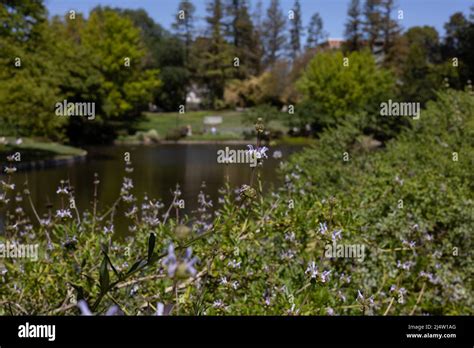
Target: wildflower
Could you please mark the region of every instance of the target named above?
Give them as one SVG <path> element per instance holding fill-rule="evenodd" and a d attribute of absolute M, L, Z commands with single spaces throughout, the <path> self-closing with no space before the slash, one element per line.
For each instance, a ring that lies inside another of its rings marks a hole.
<path fill-rule="evenodd" d="M 402 244 L 411 248 L 414 248 L 416 244 L 416 242 L 415 241 L 411 241 L 409 242 L 405 240 L 402 240 Z"/>
<path fill-rule="evenodd" d="M 346 298 L 344 294 L 339 290 L 337 294 L 338 296 L 342 301 L 343 302 L 347 301 L 346 300 Z"/>
<path fill-rule="evenodd" d="M 168 273 L 169 277 L 173 277 L 178 266 L 177 260 L 176 256 L 174 252 L 174 245 L 171 243 L 168 248 L 168 254 L 163 260 L 163 265 L 167 266 L 168 270 Z"/>
<path fill-rule="evenodd" d="M 77 304 L 83 316 L 92 316 L 93 314 L 89 308 L 87 302 L 83 300 L 79 300 Z M 114 305 L 107 310 L 107 311 L 105 315 L 108 316 L 115 316 L 113 315 L 121 314 L 118 306 Z"/>
<path fill-rule="evenodd" d="M 330 275 L 331 271 L 326 271 L 322 272 L 320 276 L 321 278 L 321 282 L 325 283 L 329 278 L 329 273 Z"/>
<path fill-rule="evenodd" d="M 108 226 L 110 227 L 104 226 L 103 230 L 104 234 L 113 234 L 114 230 L 114 226 L 115 225 L 111 224 Z"/>
<path fill-rule="evenodd" d="M 56 211 L 56 217 L 58 217 L 62 219 L 68 218 L 72 218 L 72 215 L 69 209 L 60 209 Z"/>
<path fill-rule="evenodd" d="M 358 294 L 357 299 L 361 301 L 364 301 L 365 299 L 363 295 L 360 290 L 358 290 Z"/>
<path fill-rule="evenodd" d="M 52 222 L 51 219 L 47 218 L 49 219 L 40 219 L 40 225 L 46 227 L 50 226 Z"/>
<path fill-rule="evenodd" d="M 233 260 L 228 262 L 229 263 L 227 264 L 233 268 L 240 268 L 241 264 L 241 261 L 237 262 L 234 258 Z"/>
<path fill-rule="evenodd" d="M 8 167 L 5 167 L 4 172 L 9 175 L 13 174 L 14 173 L 17 171 L 17 168 L 12 166 Z"/>
<path fill-rule="evenodd" d="M 23 139 L 21 138 L 17 138 L 15 142 L 16 145 L 21 145 L 23 143 Z"/>
<path fill-rule="evenodd" d="M 248 149 L 248 153 L 253 157 L 251 158 L 255 158 L 259 164 L 261 164 L 264 157 L 266 160 L 268 157 L 266 154 L 266 153 L 269 149 L 266 147 L 265 146 L 261 147 L 255 147 L 255 148 L 251 145 L 247 145 Z"/>
<path fill-rule="evenodd" d="M 404 181 L 404 180 L 399 178 L 399 176 L 396 176 L 395 178 L 395 182 L 401 186 L 403 185 Z"/>
<path fill-rule="evenodd" d="M 327 225 L 324 221 L 324 223 L 319 223 L 319 232 L 322 234 L 326 234 L 327 230 L 328 231 Z"/>
<path fill-rule="evenodd" d="M 191 257 L 192 255 L 192 248 L 190 247 L 186 249 L 186 253 L 183 262 L 179 265 L 178 270 L 179 275 L 183 277 L 188 273 L 192 275 L 192 276 L 196 275 L 197 271 L 194 266 L 195 263 L 199 261 L 197 257 Z"/>
<path fill-rule="evenodd" d="M 291 242 L 295 241 L 295 233 L 293 232 L 288 232 L 290 233 L 286 233 L 285 236 L 285 240 L 287 240 Z"/>
<path fill-rule="evenodd" d="M 289 249 L 291 250 L 283 251 L 281 254 L 281 258 L 284 260 L 289 260 L 293 259 L 296 253 L 294 252 L 296 251 Z"/>
<path fill-rule="evenodd" d="M 343 283 L 345 281 L 346 283 L 350 283 L 351 281 L 351 277 L 350 275 L 346 276 L 345 275 L 343 272 L 340 277 L 340 279 Z"/>
<path fill-rule="evenodd" d="M 317 278 L 318 273 L 317 266 L 316 266 L 314 261 L 313 261 L 309 263 L 307 268 L 305 272 L 310 274 L 310 278 L 313 279 Z"/>
<path fill-rule="evenodd" d="M 182 193 L 181 192 L 179 188 L 179 185 L 176 185 L 176 188 L 174 192 L 173 191 L 174 196 L 179 197 L 180 197 Z"/>
<path fill-rule="evenodd" d="M 335 230 L 334 232 L 333 230 L 332 236 L 332 240 L 335 241 L 337 240 L 335 239 L 337 239 L 341 240 L 342 238 L 342 230 Z"/>
<path fill-rule="evenodd" d="M 329 306 L 326 310 L 327 315 L 331 316 L 335 315 L 335 314 L 334 310 L 330 307 Z"/>
<path fill-rule="evenodd" d="M 132 179 L 125 177 L 123 179 L 122 189 L 127 191 L 128 190 L 134 188 Z"/>
<path fill-rule="evenodd" d="M 124 202 L 130 203 L 134 201 L 135 201 L 135 196 L 134 198 L 133 194 L 129 194 L 127 195 L 123 195 L 122 198 Z"/>
<path fill-rule="evenodd" d="M 134 296 L 138 291 L 139 290 L 139 286 L 138 284 L 134 284 L 130 290 L 130 296 Z"/>
<path fill-rule="evenodd" d="M 410 269 L 414 264 L 415 263 L 411 261 L 407 261 L 403 263 L 400 262 L 400 260 L 397 260 L 397 267 L 405 270 L 410 270 Z"/>
<path fill-rule="evenodd" d="M 224 302 L 220 299 L 216 300 L 213 303 L 213 307 L 216 308 L 225 308 Z"/>
<path fill-rule="evenodd" d="M 69 193 L 67 187 L 58 187 L 58 190 L 57 188 L 56 194 L 61 194 L 68 195 Z"/>
<path fill-rule="evenodd" d="M 198 204 L 203 207 L 212 207 L 213 205 L 211 200 L 207 201 L 206 202 L 206 197 L 204 193 L 201 190 L 200 193 L 198 195 Z"/>
<path fill-rule="evenodd" d="M 14 190 L 15 188 L 15 184 L 9 184 L 2 180 L 1 183 L 4 190 Z"/>
<path fill-rule="evenodd" d="M 125 216 L 128 217 L 133 217 L 138 211 L 138 210 L 136 206 L 133 206 L 129 211 L 125 212 Z"/>
<path fill-rule="evenodd" d="M 299 309 L 295 309 L 296 305 L 293 303 L 290 309 L 288 309 L 286 313 L 288 314 L 286 315 L 297 315 L 299 313 Z"/>

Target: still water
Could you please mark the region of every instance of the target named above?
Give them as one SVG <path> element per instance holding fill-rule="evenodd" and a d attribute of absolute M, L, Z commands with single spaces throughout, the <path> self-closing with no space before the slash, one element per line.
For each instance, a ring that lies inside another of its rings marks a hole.
<path fill-rule="evenodd" d="M 18 172 L 13 177 L 18 190 L 27 178 L 32 198 L 40 214 L 47 213 L 47 203 L 53 204 L 53 210 L 61 208 L 60 200 L 56 192 L 61 180 L 68 179 L 75 190 L 76 204 L 81 213 L 85 210 L 92 210 L 94 173 L 99 174 L 98 209 L 103 212 L 108 209 L 118 198 L 124 176 L 132 178 L 134 187 L 131 191 L 137 198 L 140 203 L 145 194 L 150 198 L 159 199 L 168 206 L 172 200 L 172 191 L 178 183 L 185 203 L 184 212 L 189 214 L 197 208 L 197 196 L 201 190 L 202 182 L 206 184 L 204 191 L 213 201 L 215 206 L 217 202 L 219 188 L 225 185 L 225 175 L 229 176 L 230 183 L 233 188 L 249 183 L 251 170 L 248 164 L 233 164 L 227 165 L 217 163 L 217 151 L 228 145 L 190 145 L 174 144 L 170 145 L 144 146 L 111 146 L 87 148 L 88 155 L 85 160 L 62 166 Z M 281 184 L 281 179 L 277 174 L 279 163 L 301 147 L 277 146 L 268 151 L 268 158 L 260 172 L 266 188 Z M 126 233 L 128 222 L 119 209 L 116 216 L 115 225 L 120 233 Z M 134 168 L 133 173 L 126 173 L 124 155 L 128 151 Z M 23 205 L 27 213 L 33 219 L 32 211 L 24 201 Z M 282 159 L 272 158 L 274 151 L 281 151 Z M 244 149 L 243 145 L 229 145 L 230 149 Z"/>

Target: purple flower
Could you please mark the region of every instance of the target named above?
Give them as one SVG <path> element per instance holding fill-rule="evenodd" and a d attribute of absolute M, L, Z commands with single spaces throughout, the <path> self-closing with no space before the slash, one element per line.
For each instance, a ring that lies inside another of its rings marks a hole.
<path fill-rule="evenodd" d="M 310 278 L 312 279 L 317 278 L 318 273 L 317 266 L 316 266 L 314 261 L 313 261 L 309 263 L 307 268 L 305 272 L 310 274 Z"/>
<path fill-rule="evenodd" d="M 178 266 L 177 260 L 174 251 L 174 245 L 171 243 L 168 248 L 168 254 L 163 260 L 163 265 L 167 266 L 168 270 L 168 273 L 169 277 L 173 277 Z"/>

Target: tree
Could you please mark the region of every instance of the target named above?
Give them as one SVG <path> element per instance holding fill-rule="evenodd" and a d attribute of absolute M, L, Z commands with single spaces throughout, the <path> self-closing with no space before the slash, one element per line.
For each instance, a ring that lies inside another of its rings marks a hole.
<path fill-rule="evenodd" d="M 185 103 L 186 94 L 190 81 L 191 74 L 187 65 L 186 48 L 186 36 L 184 31 L 183 37 L 181 34 L 173 35 L 158 24 L 143 10 L 124 10 L 114 9 L 119 13 L 124 15 L 131 19 L 135 26 L 140 29 L 142 40 L 146 47 L 146 54 L 143 60 L 145 69 L 159 69 L 160 73 L 159 77 L 162 83 L 161 86 L 153 91 L 153 102 L 161 109 L 167 111 L 176 111 L 180 105 Z"/>
<path fill-rule="evenodd" d="M 471 10 L 471 22 L 466 18 L 463 13 L 459 12 L 453 14 L 445 25 L 446 35 L 442 48 L 443 58 L 450 61 L 454 58 L 458 59 L 459 70 L 462 86 L 469 80 L 473 81 L 474 77 L 474 6 Z"/>
<path fill-rule="evenodd" d="M 2 68 L 0 70 L 0 130 L 4 135 L 25 136 L 39 136 L 61 141 L 66 139 L 64 128 L 68 121 L 67 118 L 57 117 L 54 113 L 55 104 L 66 97 L 60 88 L 67 80 L 63 57 L 69 54 L 64 48 L 62 41 L 51 29 L 47 22 L 35 23 L 35 27 L 29 29 L 36 34 L 28 37 L 27 41 L 22 43 L 15 40 L 10 40 L 6 50 L 0 50 L 0 60 Z M 20 58 L 21 66 L 15 66 L 16 58 Z M 12 36 L 16 36 L 15 32 Z"/>
<path fill-rule="evenodd" d="M 226 12 L 230 22 L 227 23 L 227 35 L 230 39 L 234 47 L 234 53 L 235 57 L 239 58 L 239 68 L 235 70 L 235 77 L 242 79 L 246 78 L 250 75 L 256 74 L 259 70 L 260 60 L 261 56 L 258 49 L 257 38 L 249 11 L 247 0 L 227 0 Z"/>
<path fill-rule="evenodd" d="M 390 72 L 377 67 L 372 55 L 368 50 L 353 52 L 349 54 L 350 67 L 344 67 L 342 63 L 344 56 L 340 50 L 335 52 L 329 51 L 316 54 L 307 67 L 302 77 L 297 81 L 297 86 L 304 97 L 304 101 L 313 103 L 315 107 L 313 115 L 313 129 L 320 129 L 337 125 L 348 121 L 356 125 L 361 129 L 372 128 L 379 130 L 387 125 L 380 124 L 386 120 L 379 117 L 379 106 L 381 102 L 388 99 L 392 94 L 394 80 Z"/>
<path fill-rule="evenodd" d="M 267 66 L 272 66 L 276 62 L 280 55 L 282 50 L 285 46 L 286 42 L 286 37 L 285 33 L 286 25 L 286 18 L 281 9 L 279 0 L 272 0 L 267 11 L 267 17 L 263 24 L 263 40 L 265 48 L 265 62 Z"/>
<path fill-rule="evenodd" d="M 321 17 L 319 13 L 315 13 L 311 18 L 310 23 L 308 29 L 308 34 L 306 46 L 307 49 L 314 48 L 324 40 L 326 39 L 328 35 L 323 29 L 323 22 Z"/>
<path fill-rule="evenodd" d="M 146 50 L 143 44 L 140 31 L 128 17 L 122 15 L 111 9 L 98 7 L 91 11 L 89 18 L 81 31 L 81 44 L 87 52 L 89 62 L 96 62 L 101 77 L 99 89 L 100 93 L 96 96 L 99 112 L 94 123 L 87 122 L 82 118 L 74 118 L 74 124 L 70 124 L 69 134 L 79 141 L 86 139 L 105 142 L 111 140 L 121 128 L 126 131 L 131 130 L 140 117 L 141 113 L 152 99 L 154 91 L 160 86 L 159 71 L 155 69 L 144 70 L 144 59 L 146 55 Z"/>
<path fill-rule="evenodd" d="M 178 7 L 178 12 L 176 16 L 176 21 L 171 25 L 180 39 L 184 42 L 186 62 L 190 61 L 188 58 L 193 40 L 194 22 L 195 6 L 188 0 L 181 0 Z"/>
<path fill-rule="evenodd" d="M 402 82 L 401 91 L 401 96 L 404 101 L 415 101 L 419 102 L 423 105 L 429 100 L 435 97 L 435 90 L 442 85 L 444 75 L 440 70 L 441 66 L 440 45 L 439 35 L 435 28 L 427 26 L 422 27 L 412 27 L 403 35 L 409 48 L 405 59 L 402 65 L 400 80 Z"/>
<path fill-rule="evenodd" d="M 233 65 L 232 48 L 225 40 L 224 35 L 224 16 L 222 2 L 221 0 L 213 0 L 208 3 L 207 9 L 208 15 L 206 19 L 208 26 L 207 33 L 207 37 L 200 37 L 196 39 L 193 48 L 193 53 L 192 55 L 195 60 L 194 64 L 197 78 L 205 85 L 208 91 L 208 107 L 217 107 L 219 101 L 223 99 L 226 81 L 231 77 L 234 69 Z"/>
<path fill-rule="evenodd" d="M 301 6 L 299 0 L 295 0 L 293 8 L 293 16 L 290 20 L 291 26 L 290 31 L 290 35 L 291 55 L 293 60 L 300 54 L 301 48 L 301 43 L 300 41 L 303 28 L 302 24 L 301 11 Z"/>
<path fill-rule="evenodd" d="M 6 0 L 0 4 L 0 31 L 0 37 L 4 39 L 8 37 L 23 42 L 35 37 L 38 33 L 36 29 L 42 29 L 36 25 L 45 21 L 47 17 L 45 8 L 42 0 L 24 0 L 20 1 Z"/>
<path fill-rule="evenodd" d="M 400 60 L 403 53 L 403 41 L 400 41 L 400 35 L 401 29 L 397 22 L 391 18 L 391 16 L 395 6 L 395 0 L 382 0 L 383 18 L 382 27 L 383 49 L 385 55 L 384 64 L 387 66 L 394 66 L 399 69 Z"/>
<path fill-rule="evenodd" d="M 364 7 L 364 18 L 365 16 L 364 25 L 364 33 L 369 47 L 373 51 L 375 46 L 378 42 L 381 37 L 382 27 L 382 20 L 383 16 L 381 12 L 381 0 L 366 0 Z"/>
<path fill-rule="evenodd" d="M 356 51 L 362 49 L 362 41 L 363 37 L 362 28 L 363 23 L 361 17 L 360 0 L 351 0 L 351 2 L 348 11 L 348 20 L 345 25 L 345 36 L 346 40 L 345 47 L 348 51 Z"/>

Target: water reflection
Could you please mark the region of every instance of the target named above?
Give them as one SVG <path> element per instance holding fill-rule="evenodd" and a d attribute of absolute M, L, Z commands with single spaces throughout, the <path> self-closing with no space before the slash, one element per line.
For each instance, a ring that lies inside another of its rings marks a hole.
<path fill-rule="evenodd" d="M 85 161 L 74 163 L 64 166 L 21 172 L 14 176 L 14 181 L 17 186 L 17 190 L 23 188 L 24 181 L 28 181 L 32 199 L 41 215 L 47 212 L 47 204 L 52 204 L 52 209 L 59 209 L 62 205 L 56 193 L 60 180 L 68 179 L 75 190 L 76 204 L 80 212 L 92 208 L 94 173 L 98 173 L 100 181 L 98 193 L 98 209 L 103 210 L 109 208 L 118 197 L 124 176 L 132 178 L 134 185 L 132 192 L 140 201 L 146 193 L 149 198 L 161 199 L 166 205 L 172 201 L 172 192 L 176 184 L 180 185 L 185 205 L 185 212 L 189 213 L 197 208 L 197 196 L 201 189 L 202 182 L 206 183 L 205 191 L 216 204 L 218 196 L 218 189 L 225 184 L 225 175 L 229 176 L 231 186 L 236 187 L 249 182 L 251 170 L 248 164 L 236 164 L 226 165 L 217 163 L 217 151 L 226 147 L 222 145 L 176 145 L 142 146 L 113 146 L 88 148 L 89 155 Z M 279 146 L 269 151 L 269 158 L 262 169 L 262 177 L 268 189 L 270 184 L 279 184 L 276 172 L 279 162 L 298 149 L 297 147 Z M 116 218 L 116 226 L 121 226 L 122 232 L 128 225 L 128 221 L 124 218 L 123 213 L 119 211 Z M 129 152 L 134 169 L 132 173 L 125 173 L 125 155 Z M 275 159 L 271 156 L 274 150 L 280 150 L 283 155 L 283 159 Z M 31 209 L 23 201 L 23 205 L 29 216 L 33 217 Z M 242 149 L 244 146 L 228 146 L 235 149 Z"/>

